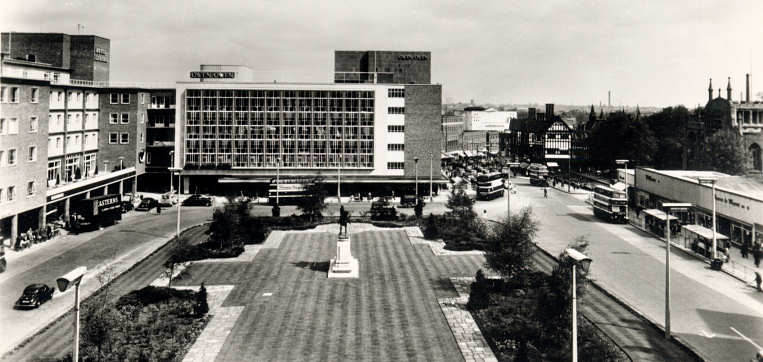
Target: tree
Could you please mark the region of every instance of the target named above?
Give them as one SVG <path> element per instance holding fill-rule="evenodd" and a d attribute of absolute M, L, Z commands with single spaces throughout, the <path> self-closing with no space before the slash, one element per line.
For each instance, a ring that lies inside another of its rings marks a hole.
<path fill-rule="evenodd" d="M 539 223 L 533 217 L 531 208 L 524 208 L 519 213 L 505 219 L 502 223 L 497 223 L 487 232 L 485 256 L 488 266 L 500 274 L 505 281 L 512 281 L 524 284 L 532 264 L 532 256 L 536 249 L 534 239 L 537 233 Z"/>
<path fill-rule="evenodd" d="M 322 217 L 322 211 L 326 208 L 325 199 L 327 194 L 324 187 L 324 181 L 322 177 L 318 176 L 313 179 L 312 182 L 305 186 L 305 194 L 307 195 L 299 200 L 297 206 L 305 216 L 307 216 L 311 222 L 318 218 Z"/>
<path fill-rule="evenodd" d="M 208 312 L 209 308 L 207 300 L 207 292 L 204 283 L 202 282 L 199 290 L 195 296 L 196 302 L 194 306 L 194 314 L 197 316 L 202 316 Z"/>
<path fill-rule="evenodd" d="M 591 131 L 586 141 L 593 165 L 604 168 L 615 167 L 615 159 L 628 159 L 633 164 L 651 164 L 657 147 L 655 136 L 644 119 L 633 116 L 622 111 L 610 113 L 606 120 L 598 121 Z"/>
<path fill-rule="evenodd" d="M 739 133 L 732 129 L 724 129 L 717 132 L 704 140 L 704 146 L 701 155 L 701 159 L 700 168 L 704 170 L 712 170 L 733 175 L 741 175 L 745 173 L 746 151 L 743 138 Z"/>
<path fill-rule="evenodd" d="M 693 118 L 688 109 L 682 106 L 664 108 L 659 112 L 645 118 L 654 135 L 656 142 L 656 150 L 653 158 L 654 162 L 654 166 L 660 169 L 681 169 L 683 166 L 683 156 L 684 150 L 688 145 L 685 130 L 691 118 Z"/>
<path fill-rule="evenodd" d="M 221 209 L 215 209 L 213 213 L 213 220 L 209 227 L 210 238 L 219 241 L 220 249 L 222 249 L 225 243 L 231 245 L 236 231 L 238 228 L 238 218 L 230 203 Z"/>
<path fill-rule="evenodd" d="M 426 239 L 434 239 L 440 236 L 440 233 L 438 228 L 437 221 L 431 212 L 427 220 L 423 232 L 423 234 Z"/>
<path fill-rule="evenodd" d="M 420 198 L 418 198 L 416 202 L 416 204 L 414 208 L 415 215 L 417 219 L 421 219 L 423 214 L 424 203 L 422 199 Z"/>
<path fill-rule="evenodd" d="M 170 257 L 164 265 L 169 268 L 165 271 L 165 274 L 168 278 L 168 288 L 171 288 L 172 280 L 174 273 L 175 265 L 184 262 L 190 259 L 189 256 L 193 254 L 195 249 L 190 245 L 186 242 L 176 239 L 172 243 L 172 249 L 170 253 Z"/>
<path fill-rule="evenodd" d="M 472 219 L 477 216 L 473 209 L 474 201 L 466 194 L 465 185 L 462 181 L 454 187 L 449 196 L 446 205 L 450 212 L 452 214 L 463 219 Z"/>

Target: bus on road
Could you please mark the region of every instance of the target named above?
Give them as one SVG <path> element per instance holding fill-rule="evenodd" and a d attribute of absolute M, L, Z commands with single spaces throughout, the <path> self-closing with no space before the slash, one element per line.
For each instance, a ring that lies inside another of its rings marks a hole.
<path fill-rule="evenodd" d="M 531 185 L 547 186 L 547 180 L 549 172 L 547 166 L 542 164 L 534 163 L 529 165 L 527 170 Z"/>
<path fill-rule="evenodd" d="M 476 195 L 478 200 L 491 200 L 499 197 L 503 197 L 504 193 L 504 181 L 500 172 L 492 172 L 490 173 L 482 174 L 477 177 L 477 190 Z"/>
<path fill-rule="evenodd" d="M 606 186 L 599 185 L 594 187 L 592 200 L 594 215 L 612 222 L 625 223 L 627 222 L 626 216 L 627 204 L 628 200 L 625 191 L 622 191 Z"/>

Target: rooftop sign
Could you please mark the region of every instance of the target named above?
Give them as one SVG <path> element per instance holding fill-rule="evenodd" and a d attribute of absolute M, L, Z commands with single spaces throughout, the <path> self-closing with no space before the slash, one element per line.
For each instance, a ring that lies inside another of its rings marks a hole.
<path fill-rule="evenodd" d="M 398 60 L 428 60 L 428 56 L 426 55 L 398 55 Z"/>
<path fill-rule="evenodd" d="M 231 79 L 235 78 L 235 72 L 227 72 L 205 71 L 191 71 L 190 74 L 190 78 L 202 78 L 225 79 Z"/>

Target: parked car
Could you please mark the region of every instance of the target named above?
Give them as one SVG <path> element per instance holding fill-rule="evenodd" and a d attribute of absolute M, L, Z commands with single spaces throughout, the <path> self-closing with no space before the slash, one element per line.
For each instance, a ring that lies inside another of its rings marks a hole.
<path fill-rule="evenodd" d="M 171 207 L 177 204 L 177 195 L 173 193 L 166 193 L 161 195 L 161 200 L 159 200 L 159 206 L 164 207 Z"/>
<path fill-rule="evenodd" d="M 415 195 L 402 195 L 400 203 L 400 207 L 406 208 L 409 207 L 415 207 L 417 202 L 416 197 Z"/>
<path fill-rule="evenodd" d="M 198 194 L 194 194 L 189 197 L 182 202 L 182 206 L 211 206 L 212 204 L 212 199 L 209 197 Z"/>
<path fill-rule="evenodd" d="M 390 204 L 388 199 L 386 197 L 382 197 L 378 200 L 373 202 L 371 206 L 370 213 L 371 220 L 395 220 L 397 217 L 397 211 L 394 205 Z"/>
<path fill-rule="evenodd" d="M 47 301 L 51 299 L 54 292 L 54 289 L 44 284 L 31 284 L 24 289 L 20 298 L 15 302 L 14 308 L 19 309 L 27 309 L 36 308 Z"/>
<path fill-rule="evenodd" d="M 144 198 L 140 203 L 135 209 L 137 211 L 149 211 L 158 206 L 158 202 L 156 199 L 150 198 Z"/>
<path fill-rule="evenodd" d="M 132 201 L 123 200 L 121 203 L 121 212 L 124 213 L 130 211 L 134 209 L 134 205 L 133 205 Z"/>

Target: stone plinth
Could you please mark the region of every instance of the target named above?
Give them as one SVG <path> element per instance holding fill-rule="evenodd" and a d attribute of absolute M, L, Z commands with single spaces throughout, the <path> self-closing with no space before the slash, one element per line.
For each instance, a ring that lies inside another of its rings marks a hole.
<path fill-rule="evenodd" d="M 339 236 L 337 240 L 336 257 L 330 261 L 328 276 L 330 278 L 359 278 L 359 264 L 358 259 L 354 258 L 351 253 L 350 240 L 349 236 L 345 234 Z"/>

